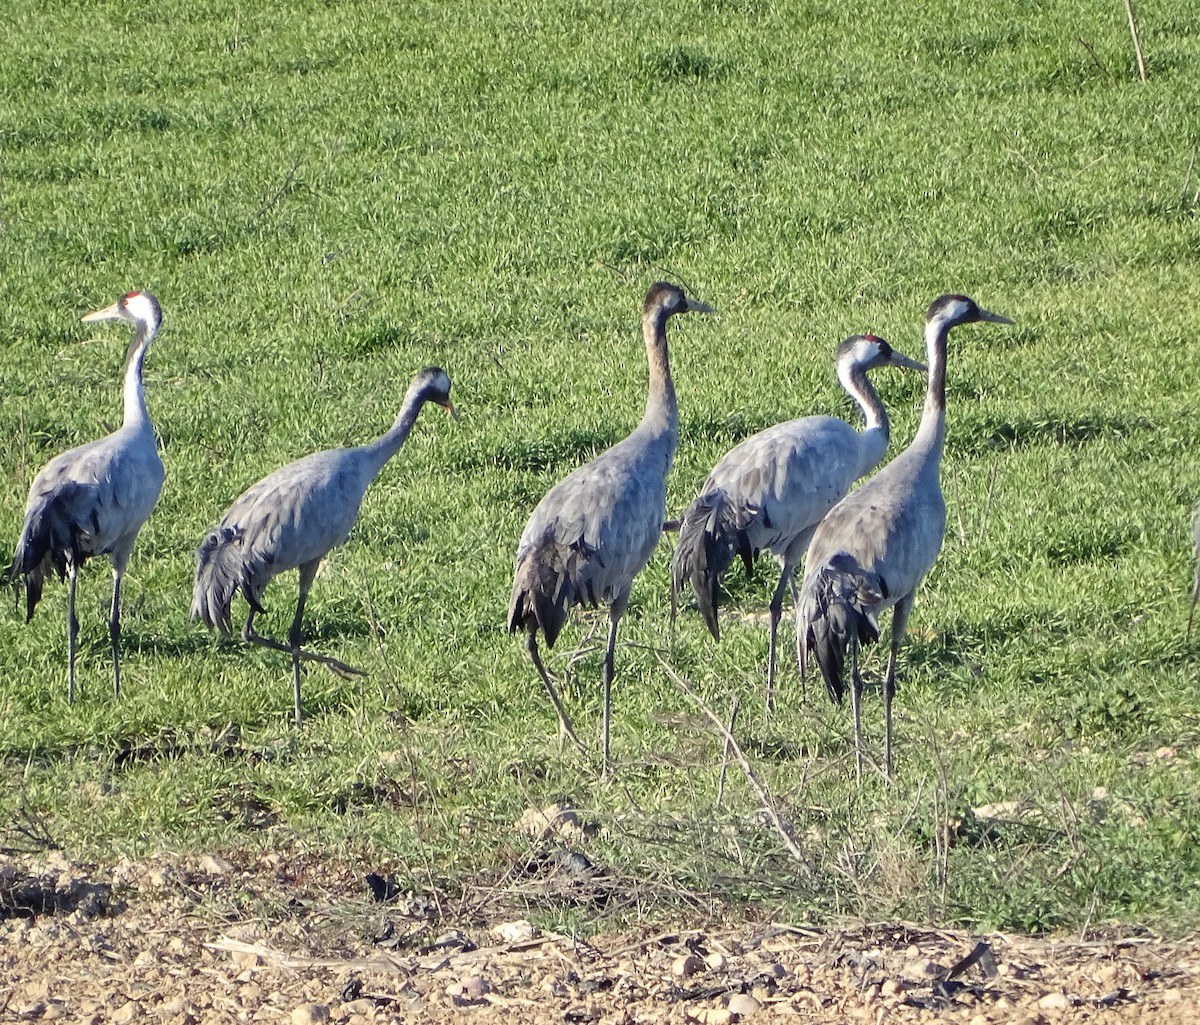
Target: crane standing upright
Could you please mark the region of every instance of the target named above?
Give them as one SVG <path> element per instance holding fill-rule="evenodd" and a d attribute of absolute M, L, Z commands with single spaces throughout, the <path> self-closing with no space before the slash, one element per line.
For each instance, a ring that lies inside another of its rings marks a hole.
<path fill-rule="evenodd" d="M 79 625 L 76 613 L 77 573 L 89 557 L 108 554 L 112 561 L 113 587 L 109 624 L 113 663 L 114 696 L 120 697 L 120 598 L 122 582 L 136 538 L 157 502 L 164 480 L 163 466 L 145 400 L 143 377 L 144 357 L 162 322 L 162 312 L 158 300 L 148 292 L 131 291 L 110 306 L 82 317 L 84 323 L 123 319 L 136 329 L 126 355 L 123 384 L 123 426 L 107 436 L 57 455 L 36 475 L 27 500 L 23 526 L 15 550 L 11 574 L 25 583 L 27 621 L 32 619 L 49 571 L 68 579 L 68 701 L 73 704 L 76 691 L 76 659 Z"/>
<path fill-rule="evenodd" d="M 618 624 L 627 606 L 634 577 L 648 563 L 662 531 L 666 504 L 666 481 L 678 440 L 678 407 L 669 365 L 666 324 L 672 315 L 690 312 L 711 313 L 713 308 L 688 297 L 677 285 L 659 282 L 651 286 L 644 301 L 642 323 L 649 370 L 648 392 L 644 416 L 630 435 L 556 484 L 536 506 L 519 540 L 508 615 L 508 632 L 525 631 L 527 651 L 558 713 L 560 728 L 580 750 L 584 749 L 538 652 L 537 635 L 539 628 L 552 648 L 571 608 L 577 604 L 608 605 L 609 629 L 603 668 L 602 765 L 607 773 L 610 753 L 611 692 Z"/>
<path fill-rule="evenodd" d="M 431 367 L 418 372 L 412 380 L 393 426 L 375 441 L 359 447 L 324 450 L 287 464 L 250 487 L 233 503 L 199 548 L 190 615 L 226 635 L 231 632 L 231 602 L 239 589 L 250 607 L 242 632 L 243 641 L 288 652 L 292 655 L 294 714 L 297 725 L 302 723 L 300 660 L 320 662 L 342 673 L 361 673 L 337 660 L 301 648 L 302 614 L 319 565 L 330 550 L 345 541 L 357 519 L 364 493 L 385 464 L 402 447 L 424 403 L 431 400 L 455 415 L 449 396 L 451 381 L 441 368 Z M 258 634 L 253 625 L 256 614 L 264 612 L 262 601 L 265 588 L 276 575 L 299 568 L 299 594 L 287 644 Z"/>
<path fill-rule="evenodd" d="M 693 585 L 702 616 L 714 639 L 720 639 L 717 605 L 721 579 L 736 556 L 741 556 L 749 573 L 755 554 L 769 549 L 780 565 L 780 575 L 770 603 L 766 704 L 768 714 L 773 710 L 777 657 L 777 635 L 785 591 L 790 587 L 796 598 L 795 571 L 821 518 L 846 494 L 853 482 L 873 469 L 885 453 L 891 433 L 886 412 L 867 376 L 867 371 L 887 365 L 926 371 L 926 366 L 894 350 L 884 338 L 858 334 L 842 341 L 834 357 L 839 383 L 861 408 L 866 425 L 861 433 L 839 418 L 817 415 L 786 421 L 753 435 L 730 450 L 712 469 L 698 495 L 683 514 L 672 562 L 672 609 L 688 581 Z M 798 626 L 797 649 L 799 659 L 801 639 Z"/>
<path fill-rule="evenodd" d="M 869 480 L 844 498 L 820 522 L 809 548 L 800 600 L 799 623 L 807 650 L 815 653 L 830 697 L 839 704 L 844 693 L 843 672 L 846 650 L 851 652 L 851 678 L 857 775 L 862 773 L 861 699 L 862 681 L 858 664 L 858 643 L 879 639 L 878 615 L 893 607 L 891 646 L 884 685 L 885 727 L 885 775 L 892 777 L 892 702 L 895 692 L 896 661 L 917 587 L 936 561 L 943 541 L 946 513 L 939 476 L 946 426 L 945 386 L 947 338 L 952 327 L 980 321 L 1011 324 L 1009 319 L 983 309 L 964 295 L 944 295 L 933 302 L 927 311 L 925 333 L 929 370 L 923 414 L 914 442 Z"/>

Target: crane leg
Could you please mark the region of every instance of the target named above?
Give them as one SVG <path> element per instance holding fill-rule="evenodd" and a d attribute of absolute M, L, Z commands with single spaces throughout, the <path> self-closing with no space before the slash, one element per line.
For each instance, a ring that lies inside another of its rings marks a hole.
<path fill-rule="evenodd" d="M 532 661 L 540 676 L 559 718 L 559 726 L 560 740 L 565 735 L 582 754 L 587 754 L 586 749 L 579 740 L 550 676 L 541 659 L 538 648 L 535 628 L 530 628 L 526 638 L 526 648 Z"/>
<path fill-rule="evenodd" d="M 863 760 L 863 748 L 861 722 L 861 702 L 863 686 L 858 660 L 858 640 L 856 634 L 852 634 L 850 642 L 851 647 L 852 669 L 851 691 L 855 741 L 855 753 L 856 779 L 861 783 Z"/>
<path fill-rule="evenodd" d="M 890 650 L 884 688 L 885 734 L 885 774 L 888 781 L 892 779 L 893 762 L 892 751 L 892 732 L 893 728 L 892 703 L 896 690 L 895 675 L 899 649 L 906 630 L 906 625 L 913 606 L 914 596 L 910 595 L 896 602 L 893 613 Z"/>
<path fill-rule="evenodd" d="M 113 590 L 109 624 L 109 631 L 112 650 L 113 666 L 114 697 L 120 699 L 120 638 L 121 634 L 120 613 L 120 595 L 123 572 L 114 568 L 113 575 Z"/>
<path fill-rule="evenodd" d="M 610 626 L 602 675 L 603 687 L 602 750 L 602 776 L 608 776 L 610 762 L 610 743 L 612 696 L 612 685 L 614 674 L 615 649 L 619 623 L 627 603 L 627 596 L 621 596 L 609 608 Z"/>
<path fill-rule="evenodd" d="M 68 586 L 68 612 L 67 623 L 68 645 L 68 704 L 73 704 L 75 700 L 76 682 L 76 655 L 79 624 L 76 612 L 76 599 L 78 567 L 74 560 L 70 560 L 68 568 L 69 581 Z"/>
<path fill-rule="evenodd" d="M 793 575 L 793 568 L 785 564 L 769 606 L 769 647 L 765 704 L 767 720 L 773 715 L 775 706 L 775 682 L 777 670 L 777 646 L 778 628 L 782 613 L 783 597 Z"/>

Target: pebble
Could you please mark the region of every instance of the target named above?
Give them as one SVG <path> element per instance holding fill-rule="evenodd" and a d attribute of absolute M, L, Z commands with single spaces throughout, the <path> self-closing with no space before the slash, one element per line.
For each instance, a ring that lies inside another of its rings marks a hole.
<path fill-rule="evenodd" d="M 199 869 L 207 875 L 218 876 L 229 874 L 234 870 L 234 865 L 225 859 L 211 855 L 206 855 L 199 861 Z"/>
<path fill-rule="evenodd" d="M 318 1025 L 330 1021 L 330 1010 L 327 1005 L 312 1003 L 297 1006 L 291 1013 L 291 1025 Z"/>
<path fill-rule="evenodd" d="M 496 925 L 491 930 L 493 934 L 506 943 L 523 943 L 532 940 L 537 934 L 535 927 L 527 920 L 521 919 Z"/>
<path fill-rule="evenodd" d="M 1055 992 L 1044 995 L 1038 1002 L 1039 1009 L 1044 1010 L 1062 1010 L 1066 1009 L 1069 1003 L 1067 997 L 1062 992 Z"/>
<path fill-rule="evenodd" d="M 708 954 L 705 959 L 705 963 L 709 970 L 716 972 L 724 971 L 726 969 L 728 962 L 724 954 L 717 952 L 713 952 Z"/>
<path fill-rule="evenodd" d="M 883 997 L 892 997 L 897 995 L 903 990 L 903 986 L 898 980 L 892 979 L 887 979 L 881 985 L 879 994 Z"/>
<path fill-rule="evenodd" d="M 729 1011 L 743 1018 L 753 1014 L 761 1008 L 760 1002 L 751 995 L 742 993 L 735 993 L 729 997 L 728 1007 Z"/>
<path fill-rule="evenodd" d="M 679 955 L 672 964 L 672 975 L 683 978 L 690 977 L 705 967 L 705 962 L 695 954 Z"/>
<path fill-rule="evenodd" d="M 481 976 L 475 975 L 465 977 L 449 984 L 446 988 L 446 994 L 453 998 L 472 1001 L 481 999 L 491 988 L 486 979 Z"/>
<path fill-rule="evenodd" d="M 141 1005 L 135 1001 L 129 1000 L 113 1012 L 109 1020 L 117 1025 L 126 1025 L 141 1018 L 143 1011 Z"/>
<path fill-rule="evenodd" d="M 706 1008 L 695 1012 L 695 1019 L 704 1025 L 730 1025 L 734 1022 L 736 1015 L 727 1008 Z"/>

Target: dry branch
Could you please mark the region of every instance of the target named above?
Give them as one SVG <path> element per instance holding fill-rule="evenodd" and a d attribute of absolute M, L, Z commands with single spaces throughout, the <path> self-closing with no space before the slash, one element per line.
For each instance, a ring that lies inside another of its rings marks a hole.
<path fill-rule="evenodd" d="M 729 728 L 708 706 L 704 701 L 668 663 L 660 658 L 663 668 L 680 689 L 691 698 L 716 727 L 737 760 L 768 818 L 782 839 L 786 848 L 795 861 L 809 869 L 809 862 L 780 816 L 768 791 L 757 779 L 750 764 Z"/>

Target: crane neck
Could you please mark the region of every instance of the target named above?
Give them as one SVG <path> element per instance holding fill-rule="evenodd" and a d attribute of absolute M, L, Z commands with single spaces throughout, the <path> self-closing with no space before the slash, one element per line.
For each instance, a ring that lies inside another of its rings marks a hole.
<path fill-rule="evenodd" d="M 858 404 L 865 421 L 865 431 L 880 431 L 886 440 L 890 432 L 889 420 L 884 406 L 868 377 L 865 368 L 856 361 L 838 365 L 837 372 L 839 382 L 848 395 Z"/>
<path fill-rule="evenodd" d="M 145 398 L 143 376 L 145 355 L 157 330 L 139 322 L 132 340 L 127 351 L 124 368 L 123 395 L 123 421 L 125 426 L 133 428 L 150 428 L 150 420 Z"/>
<path fill-rule="evenodd" d="M 376 440 L 362 447 L 370 475 L 367 483 L 375 477 L 386 463 L 396 454 L 406 441 L 425 401 L 425 397 L 419 389 L 410 388 L 406 395 L 399 413 L 391 428 Z"/>
<path fill-rule="evenodd" d="M 942 319 L 936 317 L 926 324 L 925 335 L 928 369 L 927 388 L 923 412 L 913 446 L 926 448 L 939 459 L 944 445 L 946 406 L 945 381 L 948 336 L 951 325 Z"/>
<path fill-rule="evenodd" d="M 676 394 L 670 369 L 666 330 L 668 314 L 659 308 L 646 314 L 643 319 L 643 329 L 649 370 L 648 391 L 645 411 L 639 427 L 656 435 L 678 438 L 678 410 Z"/>

